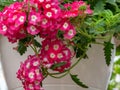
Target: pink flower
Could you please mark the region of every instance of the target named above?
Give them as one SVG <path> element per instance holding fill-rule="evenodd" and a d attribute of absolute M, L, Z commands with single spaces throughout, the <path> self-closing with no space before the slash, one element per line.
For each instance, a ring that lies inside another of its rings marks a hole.
<path fill-rule="evenodd" d="M 90 5 L 88 5 L 83 1 L 76 1 L 72 2 L 70 5 L 70 3 L 64 4 L 64 7 L 67 9 L 62 11 L 63 18 L 66 18 L 75 17 L 79 15 L 82 15 L 80 16 L 87 14 L 92 14 L 93 11 L 90 9 Z"/>
<path fill-rule="evenodd" d="M 73 38 L 75 36 L 76 32 L 77 31 L 73 28 L 75 27 L 71 27 L 70 29 L 65 32 L 64 37 L 64 38 L 69 39 Z"/>
<path fill-rule="evenodd" d="M 40 60 L 37 56 L 33 55 L 34 56 L 29 56 L 28 59 L 27 58 L 23 64 L 22 62 L 20 68 L 17 73 L 17 78 L 19 78 L 22 82 L 24 86 L 25 90 L 39 90 L 41 88 L 40 83 L 41 81 L 42 83 L 43 78 L 44 78 L 40 69 Z"/>
<path fill-rule="evenodd" d="M 62 30 L 60 31 L 65 31 L 69 29 L 70 29 L 70 26 L 71 28 L 70 21 L 69 23 L 66 19 L 65 22 L 64 20 L 60 29 Z"/>
<path fill-rule="evenodd" d="M 34 11 L 33 11 L 29 13 L 29 18 L 28 16 L 29 23 L 34 25 L 38 25 L 39 21 L 40 23 L 41 18 L 40 13 L 38 13 Z"/>
<path fill-rule="evenodd" d="M 42 24 L 40 24 L 42 28 L 46 28 L 50 26 L 51 22 L 50 23 L 49 19 L 45 18 L 47 17 L 42 16 L 41 23 Z"/>
<path fill-rule="evenodd" d="M 71 59 L 72 55 L 72 54 L 69 48 L 65 47 L 64 47 L 62 52 L 64 53 L 65 57 L 63 57 L 67 60 Z"/>
<path fill-rule="evenodd" d="M 17 19 L 15 24 L 18 26 L 24 24 L 26 20 L 26 15 L 23 11 L 22 13 L 19 13 L 19 15 Z"/>
<path fill-rule="evenodd" d="M 5 35 L 7 33 L 8 29 L 7 24 L 6 26 L 3 22 L 1 23 L 0 24 L 0 34 Z"/>
<path fill-rule="evenodd" d="M 30 82 L 34 82 L 35 80 L 35 72 L 33 68 L 29 70 L 27 70 L 27 72 L 25 74 L 26 80 Z"/>
<path fill-rule="evenodd" d="M 28 25 L 27 30 L 29 34 L 34 35 L 38 34 L 40 31 L 39 29 L 41 29 L 36 26 L 31 24 L 32 25 Z"/>
<path fill-rule="evenodd" d="M 54 16 L 52 11 L 50 10 L 46 10 L 44 13 L 47 18 L 53 18 Z"/>

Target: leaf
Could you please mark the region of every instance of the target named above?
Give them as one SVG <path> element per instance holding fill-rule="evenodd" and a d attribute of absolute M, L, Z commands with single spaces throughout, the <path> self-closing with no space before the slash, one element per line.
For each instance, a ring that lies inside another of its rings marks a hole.
<path fill-rule="evenodd" d="M 66 64 L 66 62 L 59 62 L 61 63 L 57 63 L 53 65 L 52 65 L 51 69 L 53 70 L 57 68 Z"/>
<path fill-rule="evenodd" d="M 117 7 L 116 1 L 114 0 L 107 0 L 106 2 L 111 4 Z"/>
<path fill-rule="evenodd" d="M 41 45 L 38 41 L 34 39 L 34 45 L 37 47 L 41 47 Z"/>
<path fill-rule="evenodd" d="M 117 65 L 117 64 L 120 65 L 120 58 L 117 60 L 116 60 L 114 64 Z"/>
<path fill-rule="evenodd" d="M 98 1 L 95 6 L 94 9 L 94 13 L 99 13 L 103 11 L 104 10 L 105 2 L 102 0 L 98 0 Z"/>
<path fill-rule="evenodd" d="M 74 82 L 78 85 L 84 88 L 88 88 L 88 86 L 86 86 L 83 82 L 79 81 L 81 80 L 76 77 L 79 75 L 74 75 L 70 74 L 71 77 Z"/>
<path fill-rule="evenodd" d="M 106 61 L 106 63 L 109 67 L 111 60 L 112 49 L 114 48 L 112 43 L 110 42 L 104 42 L 104 53 Z"/>
<path fill-rule="evenodd" d="M 114 71 L 116 74 L 120 74 L 120 65 L 119 64 L 115 64 L 117 65 L 114 65 Z"/>
<path fill-rule="evenodd" d="M 18 49 L 16 50 L 21 54 L 19 55 L 23 55 L 27 50 L 27 47 L 25 46 L 23 42 L 19 41 L 18 45 Z"/>
<path fill-rule="evenodd" d="M 19 40 L 18 46 L 18 50 L 17 51 L 21 54 L 19 55 L 23 55 L 27 50 L 27 47 L 29 46 L 25 46 L 25 44 L 30 42 L 31 41 L 31 37 L 26 37 L 26 38 Z"/>

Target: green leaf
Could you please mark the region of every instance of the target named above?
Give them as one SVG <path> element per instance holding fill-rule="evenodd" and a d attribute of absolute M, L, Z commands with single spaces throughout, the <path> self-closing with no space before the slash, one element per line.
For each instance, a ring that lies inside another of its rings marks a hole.
<path fill-rule="evenodd" d="M 32 38 L 32 37 L 29 36 L 23 39 L 19 40 L 18 46 L 18 50 L 17 51 L 21 54 L 19 55 L 23 55 L 27 50 L 27 47 L 29 47 L 25 45 L 30 42 Z"/>
<path fill-rule="evenodd" d="M 1 11 L 4 7 L 9 5 L 13 3 L 15 1 L 13 0 L 0 0 L 0 9 Z"/>
<path fill-rule="evenodd" d="M 120 58 L 113 63 L 116 65 L 118 65 L 116 64 L 120 65 Z"/>
<path fill-rule="evenodd" d="M 86 86 L 83 82 L 79 81 L 81 80 L 76 77 L 79 75 L 74 75 L 70 74 L 71 77 L 74 82 L 78 85 L 84 88 L 88 88 L 88 86 Z"/>
<path fill-rule="evenodd" d="M 105 4 L 104 0 L 98 0 L 98 1 L 95 6 L 94 9 L 94 13 L 99 13 L 103 11 L 104 9 Z"/>
<path fill-rule="evenodd" d="M 111 4 L 115 6 L 116 7 L 117 7 L 116 0 L 107 0 L 106 2 Z"/>
<path fill-rule="evenodd" d="M 109 67 L 111 60 L 112 49 L 114 48 L 112 43 L 110 42 L 104 42 L 104 53 L 106 61 L 106 63 Z"/>
<path fill-rule="evenodd" d="M 37 47 L 41 47 L 41 45 L 38 41 L 34 39 L 34 45 Z"/>
<path fill-rule="evenodd" d="M 22 41 L 19 41 L 18 45 L 18 49 L 16 50 L 21 54 L 19 55 L 23 55 L 27 50 L 27 47 L 25 45 Z"/>
<path fill-rule="evenodd" d="M 116 64 L 115 66 L 114 64 L 114 70 L 116 74 L 120 74 L 120 65 Z"/>
<path fill-rule="evenodd" d="M 66 64 L 66 62 L 59 62 L 61 63 L 57 63 L 53 65 L 52 65 L 51 69 L 53 70 Z"/>

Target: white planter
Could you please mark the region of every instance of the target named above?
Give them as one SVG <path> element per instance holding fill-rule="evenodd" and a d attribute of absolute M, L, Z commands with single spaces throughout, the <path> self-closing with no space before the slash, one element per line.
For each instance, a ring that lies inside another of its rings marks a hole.
<path fill-rule="evenodd" d="M 106 90 L 109 79 L 111 74 L 112 68 L 112 64 L 108 67 L 105 62 L 104 52 L 103 51 L 103 47 L 99 45 L 92 45 L 92 49 L 91 47 L 88 51 L 88 55 L 89 59 L 83 60 L 81 60 L 81 62 L 79 64 L 73 71 L 75 74 L 79 74 L 79 76 L 82 82 L 83 82 L 90 87 L 88 89 L 84 89 L 74 84 L 72 80 L 71 80 L 69 76 L 67 76 L 62 79 L 56 79 L 50 78 L 50 77 L 45 80 L 43 86 L 44 84 L 45 90 Z M 25 55 L 21 56 L 16 51 L 11 48 L 17 45 L 13 44 L 15 45 L 9 43 L 6 38 L 4 38 L 2 37 L 0 42 L 1 56 L 1 60 L 2 62 L 5 75 L 5 76 L 9 90 L 23 90 L 23 89 L 19 87 L 21 87 L 21 83 L 16 77 L 16 73 L 20 65 L 20 62 L 25 60 L 28 57 L 26 56 L 32 53 L 32 52 L 30 49 Z M 115 55 L 115 50 L 113 50 L 112 57 L 112 63 Z"/>

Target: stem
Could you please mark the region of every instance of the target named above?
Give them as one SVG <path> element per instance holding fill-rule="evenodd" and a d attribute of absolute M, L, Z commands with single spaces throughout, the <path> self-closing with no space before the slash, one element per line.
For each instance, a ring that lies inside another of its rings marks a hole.
<path fill-rule="evenodd" d="M 61 78 L 67 75 L 70 71 L 72 69 L 76 66 L 85 55 L 86 53 L 86 51 L 84 51 L 83 55 L 76 61 L 78 62 L 76 62 L 67 70 L 61 73 L 49 73 L 48 71 L 48 75 L 54 78 Z M 58 76 L 53 76 L 55 75 L 59 75 L 57 74 L 62 74 L 64 75 Z M 64 72 L 65 74 L 63 74 Z"/>
<path fill-rule="evenodd" d="M 50 76 L 54 78 L 58 78 L 58 79 L 63 77 L 67 75 L 69 72 L 70 71 L 65 72 L 67 73 L 63 72 L 66 73 L 60 76 L 55 76 L 49 73 L 49 77 Z M 60 74 L 61 74 L 61 73 L 60 72 Z"/>
<path fill-rule="evenodd" d="M 85 55 L 86 54 L 86 50 L 81 57 L 67 70 L 69 71 L 76 66 Z"/>
<path fill-rule="evenodd" d="M 103 45 L 105 44 L 98 42 L 92 42 L 92 44 L 96 44 Z"/>
<path fill-rule="evenodd" d="M 38 52 L 36 48 L 32 46 L 34 46 L 35 45 L 31 46 L 30 44 L 30 46 L 37 56 L 38 56 Z"/>

